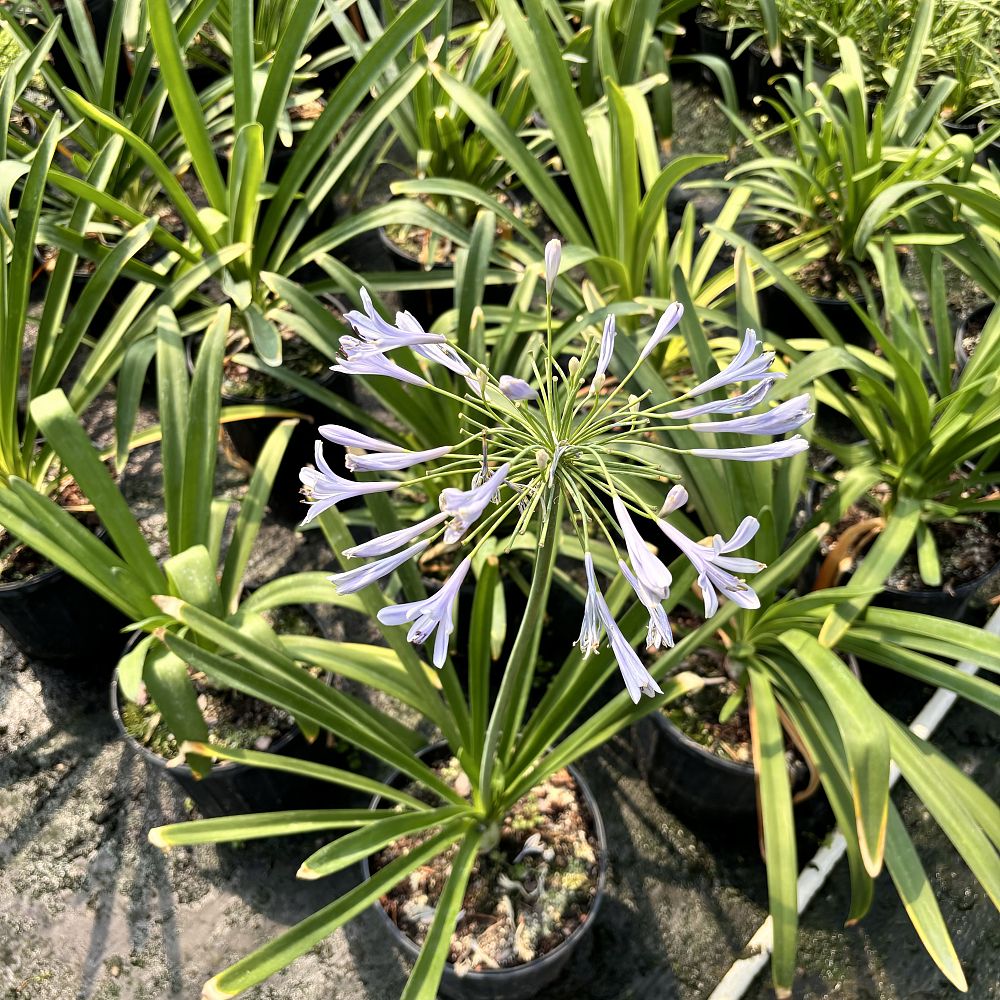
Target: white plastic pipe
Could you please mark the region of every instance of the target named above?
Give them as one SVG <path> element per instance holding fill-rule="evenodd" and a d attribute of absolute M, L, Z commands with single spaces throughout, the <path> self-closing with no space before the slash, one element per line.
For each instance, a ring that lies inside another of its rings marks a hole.
<path fill-rule="evenodd" d="M 773 927 L 770 915 L 753 935 L 747 946 L 748 957 L 737 960 L 727 972 L 707 1000 L 740 1000 L 767 963 L 773 949 Z M 846 839 L 837 830 L 818 851 L 802 871 L 798 879 L 798 913 L 802 913 L 846 851 Z M 908 728 L 921 739 L 929 739 L 958 697 L 954 692 L 938 688 Z M 1000 609 L 991 616 L 983 630 L 1000 637 Z M 961 662 L 954 668 L 968 675 L 976 674 L 978 668 L 973 663 Z M 896 783 L 900 772 L 893 763 L 890 773 L 890 788 Z"/>

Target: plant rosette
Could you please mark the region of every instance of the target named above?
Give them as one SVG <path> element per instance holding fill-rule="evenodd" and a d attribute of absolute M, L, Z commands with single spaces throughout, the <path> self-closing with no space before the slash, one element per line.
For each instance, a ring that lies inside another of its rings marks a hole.
<path fill-rule="evenodd" d="M 404 808 L 240 816 L 155 829 L 149 837 L 161 846 L 262 837 L 294 830 L 358 828 L 321 847 L 305 860 L 300 875 L 321 878 L 410 836 L 422 838 L 323 910 L 206 983 L 206 997 L 234 996 L 266 978 L 442 854 L 449 857 L 449 872 L 406 989 L 405 1000 L 436 995 L 476 860 L 499 844 L 505 819 L 523 799 L 634 719 L 702 683 L 689 673 L 667 678 L 668 669 L 724 620 L 761 604 L 746 575 L 774 575 L 760 561 L 738 555 L 760 528 L 752 514 L 741 519 L 730 536 L 695 542 L 683 516 L 688 491 L 678 482 L 667 490 L 662 453 L 737 462 L 767 462 L 801 454 L 809 445 L 796 431 L 811 419 L 807 394 L 754 413 L 783 375 L 751 329 L 730 362 L 675 398 L 653 403 L 650 391 L 630 392 L 636 374 L 657 371 L 651 355 L 682 321 L 683 307 L 671 303 L 646 337 L 618 336 L 614 311 L 599 311 L 565 370 L 553 345 L 552 293 L 563 257 L 555 239 L 545 249 L 546 331 L 529 357 L 534 382 L 488 369 L 484 361 L 402 312 L 392 324 L 378 313 L 365 290 L 359 295 L 364 308 L 347 314 L 354 333 L 341 338 L 337 371 L 356 377 L 393 379 L 416 407 L 437 393 L 460 403 L 465 418 L 458 439 L 417 451 L 337 425 L 322 426 L 313 464 L 300 471 L 307 507 L 303 525 L 317 523 L 342 567 L 330 577 L 338 601 L 354 596 L 380 625 L 392 656 L 378 669 L 365 671 L 369 683 L 412 706 L 441 732 L 468 782 L 462 794 L 414 752 L 413 730 L 384 715 L 376 725 L 338 708 L 337 700 L 287 656 L 178 597 L 161 593 L 153 599 L 165 618 L 187 630 L 162 629 L 167 651 L 220 680 L 235 680 L 322 727 L 347 737 L 422 788 L 438 806 L 388 784 L 372 791 Z M 570 647 L 537 706 L 528 709 L 546 608 L 561 551 L 583 565 L 586 586 L 576 651 Z M 494 698 L 490 693 L 490 622 L 507 538 L 535 553 L 527 600 Z M 450 660 L 457 596 L 476 565 L 479 574 L 469 635 L 468 695 Z M 696 577 L 709 622 L 674 645 L 668 614 Z M 429 595 L 420 584 L 418 557 L 440 541 L 452 546 L 457 562 L 439 590 Z M 401 525 L 387 492 L 415 501 L 443 478 L 438 513 Z M 337 505 L 363 496 L 381 533 L 358 544 Z M 633 519 L 651 520 L 681 554 L 669 568 L 644 544 Z M 623 689 L 585 721 L 575 717 L 617 669 Z M 327 442 L 347 449 L 348 478 L 332 470 L 323 454 Z M 462 395 L 431 381 L 434 365 L 452 372 Z M 644 632 L 646 647 L 663 651 L 654 663 L 645 664 L 633 646 Z M 671 445 L 668 428 L 692 430 L 688 449 Z M 654 499 L 643 499 L 634 483 L 649 483 Z M 341 773 L 328 779 L 357 785 L 356 778 Z M 732 433 L 767 442 L 746 445 Z M 208 653 L 197 641 L 210 641 L 218 652 Z M 627 451 L 630 441 L 654 447 Z M 427 645 L 426 663 L 416 648 Z"/>
<path fill-rule="evenodd" d="M 452 940 L 451 953 L 443 974 L 439 995 L 454 1000 L 529 1000 L 552 984 L 587 942 L 604 897 L 608 852 L 605 829 L 596 800 L 577 769 L 570 767 L 557 772 L 514 805 L 501 824 L 496 845 L 477 858 Z M 395 946 L 413 962 L 417 958 L 450 866 L 450 855 L 442 855 L 382 898 L 375 907 Z M 435 744 L 419 754 L 456 789 L 469 789 L 468 779 L 445 744 Z M 419 835 L 395 843 L 361 862 L 366 880 L 426 838 Z M 386 779 L 389 785 L 406 788 L 408 781 L 397 772 Z M 384 803 L 375 795 L 370 806 L 374 810 Z M 420 794 L 412 785 L 407 791 Z"/>

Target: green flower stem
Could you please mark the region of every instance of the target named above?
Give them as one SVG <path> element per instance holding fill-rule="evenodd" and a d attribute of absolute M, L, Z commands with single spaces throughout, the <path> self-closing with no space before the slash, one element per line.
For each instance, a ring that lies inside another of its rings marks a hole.
<path fill-rule="evenodd" d="M 527 603 L 513 648 L 507 663 L 485 737 L 479 779 L 480 794 L 491 813 L 503 799 L 506 764 L 505 756 L 513 742 L 519 725 L 517 698 L 521 691 L 527 690 L 534 670 L 543 618 L 558 550 L 558 540 L 562 519 L 562 498 L 558 495 L 548 520 L 547 529 L 538 549 Z"/>

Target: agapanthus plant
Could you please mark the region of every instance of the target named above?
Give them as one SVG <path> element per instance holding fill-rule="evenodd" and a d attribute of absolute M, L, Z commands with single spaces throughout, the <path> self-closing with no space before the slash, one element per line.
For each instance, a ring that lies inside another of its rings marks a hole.
<path fill-rule="evenodd" d="M 349 740 L 404 776 L 393 785 L 289 758 L 198 743 L 185 744 L 184 752 L 297 773 L 382 796 L 369 810 L 324 808 L 184 823 L 155 829 L 149 837 L 160 846 L 239 840 L 294 832 L 357 829 L 326 844 L 302 864 L 300 878 L 323 878 L 407 836 L 420 838 L 418 846 L 206 983 L 204 996 L 213 1000 L 243 992 L 285 966 L 425 864 L 447 852 L 449 873 L 402 1000 L 429 1000 L 436 995 L 472 874 L 481 857 L 512 864 L 529 848 L 528 833 L 509 855 L 500 835 L 507 816 L 532 789 L 642 715 L 701 685 L 700 677 L 671 671 L 734 612 L 759 606 L 747 573 L 766 589 L 816 538 L 794 545 L 768 567 L 736 554 L 759 528 L 748 515 L 730 538 L 695 539 L 680 511 L 687 494 L 649 454 L 670 458 L 670 428 L 710 428 L 716 445 L 731 420 L 733 435 L 794 433 L 809 417 L 804 397 L 754 416 L 737 416 L 761 405 L 779 376 L 751 330 L 731 364 L 664 406 L 628 392 L 631 380 L 682 318 L 679 305 L 669 307 L 641 349 L 617 342 L 613 315 L 565 366 L 552 348 L 551 299 L 560 261 L 560 245 L 551 243 L 546 256 L 548 335 L 534 346 L 531 382 L 494 371 L 405 313 L 388 322 L 361 296 L 366 309 L 348 315 L 355 333 L 342 339 L 340 371 L 397 380 L 418 406 L 422 392 L 453 392 L 431 383 L 428 366 L 445 365 L 463 379 L 464 432 L 455 441 L 425 442 L 418 452 L 337 424 L 321 427 L 315 466 L 301 471 L 309 521 L 323 529 L 341 565 L 329 593 L 354 594 L 388 642 L 358 670 L 358 646 L 323 641 L 323 666 L 408 705 L 441 733 L 462 774 L 454 783 L 411 749 L 412 730 L 390 720 L 374 728 L 343 707 L 335 689 L 302 670 L 296 659 L 307 650 L 241 630 L 174 596 L 155 599 L 162 611 L 188 628 L 161 632 L 166 646 L 216 679 Z M 529 703 L 556 557 L 581 558 L 583 624 L 537 703 Z M 498 679 L 490 644 L 503 550 L 523 541 L 535 553 L 526 605 Z M 691 454 L 753 462 L 797 453 L 807 445 L 800 436 L 761 444 L 734 437 L 733 448 L 691 449 Z M 668 614 L 696 577 L 709 621 L 674 643 Z M 467 684 L 461 683 L 448 652 L 458 616 L 458 592 L 476 576 L 467 639 Z M 382 534 L 368 540 L 354 540 L 338 504 L 362 496 Z M 440 509 L 414 524 L 398 522 L 389 493 L 438 496 Z M 455 558 L 445 583 L 432 594 L 422 585 L 416 561 L 432 549 Z M 648 509 L 632 484 L 663 484 L 667 499 L 659 510 Z M 627 689 L 607 698 L 595 713 L 586 708 L 618 669 Z M 642 528 L 683 551 L 669 564 L 643 539 Z M 332 444 L 346 449 L 350 478 L 334 472 L 323 453 Z M 433 639 L 430 670 L 417 646 Z M 437 492 L 428 486 L 447 474 L 448 486 Z"/>
<path fill-rule="evenodd" d="M 421 468 L 416 477 L 349 480 L 334 472 L 324 458 L 324 441 L 316 442 L 316 464 L 300 473 L 308 508 L 305 524 L 345 499 L 398 489 L 414 490 L 441 473 L 468 475 L 468 489 L 446 488 L 440 494 L 440 513 L 347 550 L 345 556 L 372 560 L 331 577 L 340 593 L 353 593 L 386 577 L 439 541 L 456 547 L 457 564 L 442 589 L 424 600 L 387 607 L 378 613 L 383 625 L 409 625 L 408 640 L 420 644 L 435 636 L 432 660 L 440 668 L 447 657 L 456 597 L 477 555 L 501 527 L 512 538 L 535 527 L 538 539 L 547 538 L 549 522 L 567 517 L 584 553 L 587 581 L 585 613 L 578 643 L 584 656 L 598 648 L 603 634 L 612 645 L 632 701 L 660 691 L 606 608 L 594 571 L 590 547 L 595 536 L 607 542 L 625 578 L 649 611 L 648 646 L 658 648 L 674 645 L 662 603 L 669 595 L 673 578 L 664 563 L 648 546 L 635 520 L 653 522 L 655 538 L 674 543 L 695 567 L 708 618 L 718 609 L 720 595 L 747 609 L 759 606 L 753 589 L 741 575 L 762 570 L 762 563 L 730 554 L 752 540 L 759 523 L 749 514 L 730 539 L 692 540 L 667 519 L 688 501 L 683 484 L 673 485 L 659 511 L 650 510 L 628 484 L 634 476 L 665 483 L 663 467 L 643 455 L 663 452 L 737 461 L 764 461 L 796 455 L 808 446 L 804 437 L 775 438 L 796 431 L 811 418 L 808 393 L 749 416 L 736 416 L 760 405 L 783 373 L 772 371 L 773 352 L 763 351 L 755 331 L 747 330 L 740 350 L 726 368 L 668 402 L 650 406 L 647 393 L 632 395 L 627 388 L 641 365 L 678 324 L 684 309 L 676 302 L 663 313 L 631 369 L 618 378 L 610 375 L 616 340 L 615 314 L 608 314 L 600 337 L 592 337 L 564 367 L 551 348 L 551 297 L 560 262 L 560 244 L 553 240 L 546 249 L 546 292 L 550 337 L 531 360 L 534 383 L 490 370 L 403 311 L 392 325 L 377 313 L 363 289 L 364 310 L 346 314 L 356 334 L 341 338 L 341 359 L 333 370 L 355 375 L 379 375 L 460 400 L 465 406 L 461 440 L 431 450 L 411 451 L 336 424 L 319 428 L 322 438 L 347 449 L 347 468 L 357 472 L 392 473 Z M 716 448 L 679 448 L 668 443 L 671 429 L 774 437 L 769 443 Z M 469 388 L 464 399 L 422 377 L 420 366 L 442 364 L 465 378 Z M 539 561 L 552 562 L 559 545 L 541 546 Z M 736 384 L 746 387 L 738 395 L 718 397 L 717 391 Z M 641 454 L 628 449 L 636 442 L 644 446 Z"/>

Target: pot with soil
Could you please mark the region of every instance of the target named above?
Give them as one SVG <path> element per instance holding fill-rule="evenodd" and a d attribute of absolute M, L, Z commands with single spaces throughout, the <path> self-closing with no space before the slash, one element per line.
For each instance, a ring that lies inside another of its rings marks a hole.
<path fill-rule="evenodd" d="M 963 319 L 956 334 L 954 348 L 958 374 L 964 369 L 977 348 L 981 334 L 995 306 L 989 302 L 975 309 Z"/>
<path fill-rule="evenodd" d="M 0 626 L 27 658 L 48 664 L 69 667 L 82 676 L 91 675 L 103 683 L 121 654 L 125 641 L 121 631 L 129 622 L 122 613 L 69 574 L 58 568 L 0 528 Z M 58 495 L 58 503 L 69 509 L 82 504 L 82 498 L 75 484 Z M 106 536 L 95 514 L 80 513 L 79 519 L 101 539 Z"/>
<path fill-rule="evenodd" d="M 433 280 L 437 279 L 451 281 L 454 276 L 455 247 L 450 240 L 419 227 L 398 224 L 379 228 L 379 237 L 389 256 L 396 271 L 409 274 L 421 273 Z M 422 324 L 427 325 L 447 311 L 455 308 L 454 287 L 411 288 L 397 292 L 401 308 L 413 314 Z M 486 284 L 483 289 L 483 305 L 505 305 L 509 300 L 512 288 L 507 284 Z M 522 219 L 525 215 L 525 207 L 514 194 L 505 188 L 500 188 L 496 196 Z M 498 239 L 511 239 L 511 226 L 498 217 L 496 234 Z"/>
<path fill-rule="evenodd" d="M 363 807 L 365 799 L 359 792 L 296 774 L 259 768 L 228 761 L 215 763 L 208 774 L 200 778 L 187 764 L 170 764 L 178 756 L 179 744 L 163 722 L 155 704 L 142 687 L 138 701 L 128 701 L 121 692 L 116 668 L 110 690 L 110 709 L 120 735 L 133 754 L 142 758 L 159 774 L 165 774 L 177 783 L 205 817 L 219 817 L 259 811 L 313 808 L 320 799 L 330 807 Z M 209 727 L 211 741 L 229 748 L 262 751 L 338 767 L 358 773 L 371 770 L 372 761 L 351 745 L 322 730 L 313 744 L 304 737 L 292 717 L 284 711 L 235 690 L 214 685 L 204 674 L 194 673 L 190 677 L 198 693 L 198 704 Z M 304 608 L 292 606 L 264 612 L 273 628 L 286 633 L 321 636 L 323 632 L 317 620 Z M 137 633 L 130 646 L 143 637 Z"/>
<path fill-rule="evenodd" d="M 228 355 L 224 362 L 221 396 L 224 407 L 243 405 L 269 405 L 304 415 L 293 432 L 278 469 L 269 503 L 272 513 L 284 522 L 297 523 L 305 516 L 301 500 L 299 473 L 301 468 L 313 463 L 318 425 L 332 422 L 345 423 L 344 419 L 324 404 L 288 386 L 275 376 L 239 365 Z M 350 379 L 330 370 L 331 360 L 287 329 L 282 331 L 282 366 L 294 374 L 313 380 L 320 387 L 335 393 L 347 401 L 354 400 Z M 226 437 L 237 457 L 252 466 L 257 460 L 268 437 L 281 418 L 268 417 L 226 422 L 223 426 Z M 323 452 L 334 471 L 341 475 L 345 472 L 343 450 L 327 443 Z M 195 352 L 200 345 L 200 338 L 187 338 L 189 368 L 193 372 Z M 341 313 L 339 303 L 334 310 Z"/>
<path fill-rule="evenodd" d="M 748 47 L 743 45 L 750 33 L 748 29 L 740 28 L 731 31 L 719 26 L 708 11 L 701 9 L 696 16 L 700 50 L 702 54 L 720 58 L 729 65 L 740 107 L 745 110 L 753 108 L 753 93 L 750 88 L 750 68 L 753 60 Z M 721 96 L 722 89 L 714 72 L 704 66 L 701 73 L 705 81 L 715 93 Z M 739 49 L 739 55 L 732 54 Z"/>
<path fill-rule="evenodd" d="M 604 896 L 608 850 L 603 823 L 594 798 L 577 769 L 570 767 L 557 772 L 518 802 L 504 819 L 497 847 L 476 859 L 438 994 L 449 1000 L 521 1000 L 543 996 L 587 941 Z M 424 865 L 374 905 L 397 949 L 414 961 L 430 925 L 428 920 L 449 872 L 451 851 Z M 419 754 L 447 780 L 458 783 L 463 777 L 447 746 L 438 743 Z M 402 838 L 362 863 L 365 880 L 416 844 L 417 838 Z M 397 773 L 386 780 L 392 787 L 405 788 L 409 780 Z M 525 842 L 536 833 L 541 844 L 532 851 Z M 369 807 L 378 808 L 381 801 L 376 795 Z"/>
<path fill-rule="evenodd" d="M 952 520 L 931 521 L 927 526 L 934 538 L 941 564 L 942 584 L 937 587 L 927 586 L 920 574 L 915 544 L 906 552 L 886 581 L 883 590 L 870 603 L 875 606 L 939 617 L 973 624 L 981 613 L 976 599 L 987 595 L 1000 579 L 1000 514 L 985 513 L 972 516 L 962 523 Z M 880 531 L 882 522 L 874 500 L 863 499 L 852 506 L 841 521 L 821 543 L 821 563 L 816 578 L 815 589 L 846 583 L 868 547 Z M 815 511 L 825 498 L 821 490 L 815 490 L 811 508 Z M 840 568 L 846 564 L 854 564 L 842 578 Z"/>
<path fill-rule="evenodd" d="M 855 305 L 865 311 L 866 298 L 854 270 L 829 255 L 808 264 L 794 275 L 794 279 L 810 300 L 836 329 L 846 344 L 865 347 L 872 347 L 872 339 L 865 324 L 855 311 Z M 810 324 L 798 306 L 780 286 L 773 284 L 759 290 L 758 299 L 764 324 L 770 329 L 778 332 L 801 329 Z M 781 242 L 793 234 L 779 231 L 771 224 L 757 226 L 754 236 L 756 244 L 762 249 Z M 876 306 L 881 309 L 882 299 L 873 264 L 861 264 L 868 282 L 872 285 Z M 899 254 L 898 259 L 900 271 L 905 271 L 908 260 L 906 254 Z"/>
<path fill-rule="evenodd" d="M 706 678 L 707 684 L 699 691 L 642 719 L 633 729 L 633 743 L 641 773 L 662 802 L 683 821 L 702 834 L 722 840 L 750 839 L 757 834 L 757 781 L 753 762 L 749 716 L 745 703 L 723 721 L 719 719 L 726 701 L 737 691 L 736 682 L 727 675 L 722 651 L 703 647 L 681 666 Z M 809 784 L 809 769 L 795 748 L 788 743 L 786 756 L 793 793 L 804 792 Z"/>

